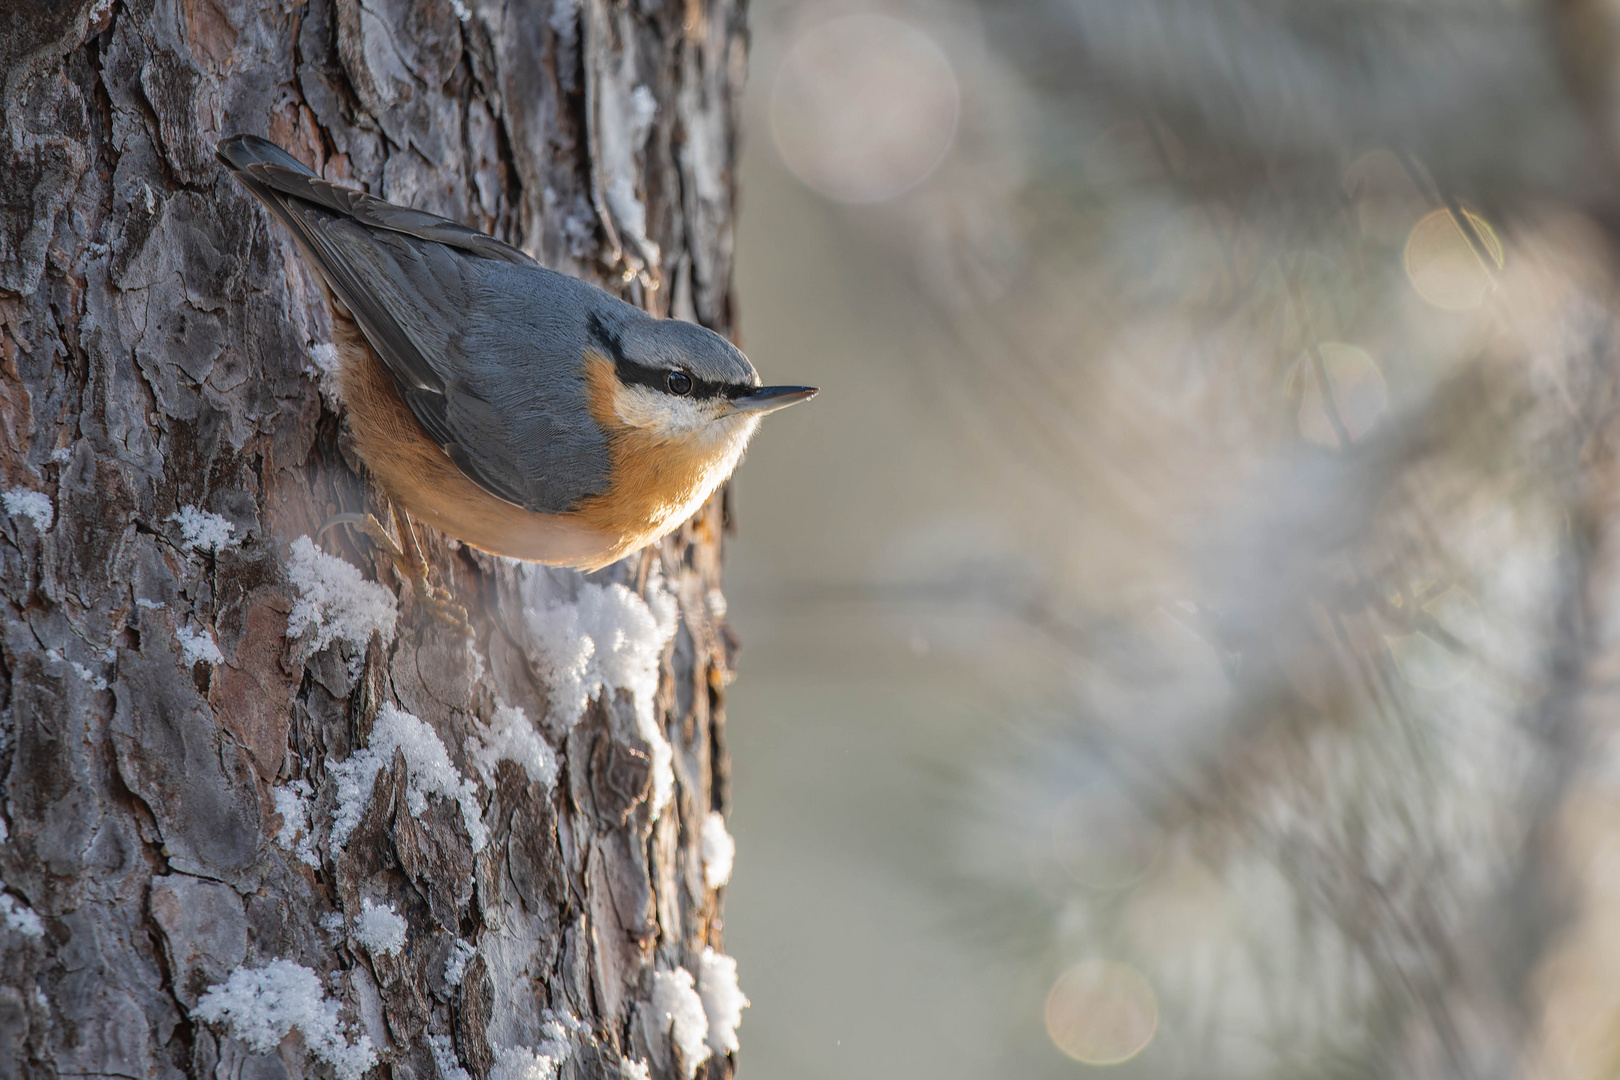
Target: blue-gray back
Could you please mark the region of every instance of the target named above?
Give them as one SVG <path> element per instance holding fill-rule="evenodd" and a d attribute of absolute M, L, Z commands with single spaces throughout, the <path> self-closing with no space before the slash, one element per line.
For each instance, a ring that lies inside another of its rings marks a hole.
<path fill-rule="evenodd" d="M 351 219 L 329 217 L 310 224 L 322 233 L 328 255 L 359 271 L 345 301 L 395 379 L 409 407 L 423 427 L 469 477 L 500 498 L 532 510 L 560 512 L 607 488 L 610 462 L 605 437 L 589 413 L 583 359 L 591 324 L 589 315 L 618 307 L 640 319 L 648 316 L 591 286 L 534 264 L 522 265 L 489 259 L 409 235 L 369 229 Z M 322 214 L 311 208 L 301 218 Z"/>
<path fill-rule="evenodd" d="M 502 499 L 535 511 L 562 512 L 606 488 L 610 480 L 607 441 L 589 414 L 583 357 L 594 326 L 635 327 L 654 321 L 644 313 L 588 284 L 543 268 L 521 252 L 446 219 L 389 204 L 320 179 L 278 147 L 254 136 L 238 136 L 220 143 L 219 156 L 265 206 L 290 228 L 387 367 L 408 406 L 425 431 L 472 480 Z"/>

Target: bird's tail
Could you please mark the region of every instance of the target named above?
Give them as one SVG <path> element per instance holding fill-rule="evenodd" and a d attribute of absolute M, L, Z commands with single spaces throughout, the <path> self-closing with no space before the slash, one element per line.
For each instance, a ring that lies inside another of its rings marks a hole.
<path fill-rule="evenodd" d="M 252 135 L 244 134 L 230 137 L 220 141 L 216 147 L 216 157 L 235 173 L 240 175 L 255 165 L 274 165 L 312 177 L 317 175 L 281 147 L 265 139 Z"/>
<path fill-rule="evenodd" d="M 337 185 L 322 178 L 276 144 L 257 136 L 242 134 L 219 141 L 215 155 L 263 204 L 297 234 L 301 229 L 289 217 L 284 199 L 297 199 L 372 228 L 401 233 L 454 247 L 470 254 L 521 265 L 536 265 L 528 255 L 483 233 L 434 214 L 390 204 L 359 191 Z"/>

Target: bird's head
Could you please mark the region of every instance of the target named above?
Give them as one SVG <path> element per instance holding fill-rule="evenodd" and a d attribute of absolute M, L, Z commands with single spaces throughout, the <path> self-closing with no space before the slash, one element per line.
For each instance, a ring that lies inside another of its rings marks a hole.
<path fill-rule="evenodd" d="M 647 544 L 689 519 L 735 468 L 762 416 L 815 395 L 816 388 L 798 386 L 764 387 L 750 361 L 725 339 L 702 327 L 674 320 L 655 320 L 633 310 L 628 315 L 611 307 L 588 317 L 593 341 L 585 351 L 585 376 L 591 417 L 606 437 L 611 463 L 609 487 L 580 506 L 581 519 L 599 532 L 620 537 L 619 553 Z"/>
<path fill-rule="evenodd" d="M 762 416 L 815 396 L 817 388 L 800 386 L 763 386 L 754 366 L 735 346 L 707 328 L 677 320 L 634 319 L 611 328 L 598 321 L 594 328 L 604 352 L 591 360 L 596 370 L 589 372 L 597 412 L 610 412 L 613 420 L 636 433 L 640 440 L 704 453 L 711 446 L 715 454 L 739 453 Z"/>

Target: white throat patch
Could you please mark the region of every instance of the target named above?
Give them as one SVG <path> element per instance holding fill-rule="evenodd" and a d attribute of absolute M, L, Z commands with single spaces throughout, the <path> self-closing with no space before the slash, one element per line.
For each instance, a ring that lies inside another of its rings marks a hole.
<path fill-rule="evenodd" d="M 735 443 L 738 454 L 756 429 L 759 417 L 748 414 L 728 414 L 726 404 L 717 399 L 688 398 L 676 397 L 637 385 L 617 387 L 614 401 L 615 413 L 624 424 L 644 430 L 656 438 L 685 443 Z"/>

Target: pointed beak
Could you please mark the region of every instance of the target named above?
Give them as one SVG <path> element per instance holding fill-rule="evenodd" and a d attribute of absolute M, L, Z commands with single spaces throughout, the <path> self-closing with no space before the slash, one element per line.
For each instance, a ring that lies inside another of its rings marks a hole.
<path fill-rule="evenodd" d="M 818 393 L 818 388 L 795 386 L 760 387 L 749 395 L 731 399 L 732 413 L 756 413 L 761 415 L 782 409 L 796 403 L 808 400 Z"/>

